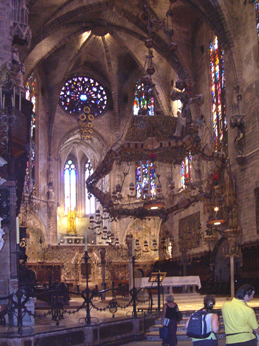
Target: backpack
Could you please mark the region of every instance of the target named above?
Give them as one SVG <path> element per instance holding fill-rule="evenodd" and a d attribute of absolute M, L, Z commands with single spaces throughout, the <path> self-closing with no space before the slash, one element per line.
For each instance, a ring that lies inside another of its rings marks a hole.
<path fill-rule="evenodd" d="M 210 313 L 201 309 L 193 313 L 190 318 L 189 321 L 187 329 L 187 336 L 194 338 L 201 339 L 207 338 L 211 333 L 210 326 L 211 321 L 210 320 Z"/>

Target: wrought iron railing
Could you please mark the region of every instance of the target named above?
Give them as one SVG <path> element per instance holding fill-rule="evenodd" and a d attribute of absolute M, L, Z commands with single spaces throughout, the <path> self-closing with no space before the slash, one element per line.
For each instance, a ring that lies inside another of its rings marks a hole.
<path fill-rule="evenodd" d="M 0 297 L 0 302 L 5 302 L 1 306 L 5 307 L 2 312 L 0 308 L 0 324 L 6 325 L 5 315 L 9 314 L 15 316 L 17 320 L 18 334 L 23 335 L 23 321 L 26 314 L 34 318 L 47 318 L 49 315 L 58 327 L 65 314 L 70 315 L 75 314 L 80 311 L 85 310 L 86 314 L 85 318 L 80 318 L 79 323 L 88 325 L 95 324 L 99 322 L 98 318 L 91 316 L 91 310 L 93 309 L 100 312 L 109 311 L 114 318 L 118 309 L 126 309 L 132 306 L 132 311 L 128 311 L 127 315 L 131 314 L 135 318 L 139 316 L 141 312 L 137 312 L 137 305 L 149 303 L 146 310 L 150 313 L 154 313 L 153 299 L 151 289 L 145 288 L 136 289 L 133 277 L 133 288 L 125 291 L 125 287 L 111 288 L 99 291 L 97 287 L 94 289 L 89 289 L 88 276 L 86 272 L 86 288 L 80 292 L 78 285 L 76 291 L 69 290 L 69 285 L 65 285 L 64 283 L 51 285 L 44 285 L 42 293 L 35 293 L 35 287 L 32 288 L 31 283 L 23 284 L 21 278 L 20 271 L 22 264 L 20 262 L 20 252 L 17 248 L 18 278 L 18 290 L 9 296 Z M 47 297 L 47 311 L 43 313 L 28 309 L 27 304 L 31 298 L 41 299 L 43 296 Z M 70 295 L 83 298 L 81 305 L 73 309 L 68 309 Z M 109 295 L 110 299 L 102 300 L 102 307 L 98 306 L 98 297 L 103 297 Z M 122 300 L 118 300 L 120 295 L 123 299 L 127 293 L 129 297 L 127 304 L 123 304 Z M 89 258 L 86 250 L 85 257 L 86 269 Z"/>

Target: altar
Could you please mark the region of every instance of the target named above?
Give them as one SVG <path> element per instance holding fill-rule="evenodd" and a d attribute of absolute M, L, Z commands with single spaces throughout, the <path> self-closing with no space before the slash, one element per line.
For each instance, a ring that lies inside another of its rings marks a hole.
<path fill-rule="evenodd" d="M 196 286 L 200 289 L 201 288 L 201 284 L 200 277 L 198 276 L 174 276 L 170 277 L 165 277 L 161 283 L 160 282 L 160 286 L 164 288 L 168 287 L 170 293 L 171 292 L 172 292 L 173 287 L 190 286 Z M 135 278 L 135 287 L 138 288 L 142 288 L 146 287 L 150 288 L 154 287 L 155 289 L 157 286 L 157 282 L 151 282 L 149 281 L 149 277 L 144 277 L 140 278 Z"/>

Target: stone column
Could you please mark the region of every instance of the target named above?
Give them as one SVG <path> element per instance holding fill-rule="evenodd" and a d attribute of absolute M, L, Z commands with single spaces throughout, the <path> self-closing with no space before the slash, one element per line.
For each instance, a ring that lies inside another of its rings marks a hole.
<path fill-rule="evenodd" d="M 105 284 L 105 266 L 106 262 L 105 257 L 106 252 L 105 248 L 101 248 L 100 252 L 101 258 L 102 275 L 102 289 L 104 290 L 106 285 Z M 104 300 L 105 300 L 105 293 L 103 293 L 101 299 Z"/>

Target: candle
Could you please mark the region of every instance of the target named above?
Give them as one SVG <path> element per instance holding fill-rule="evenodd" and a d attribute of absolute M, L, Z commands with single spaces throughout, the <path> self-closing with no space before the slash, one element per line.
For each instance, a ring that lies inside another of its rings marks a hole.
<path fill-rule="evenodd" d="M 85 251 L 87 251 L 87 231 L 85 228 Z"/>
<path fill-rule="evenodd" d="M 132 238 L 132 257 L 134 257 L 134 238 Z"/>
<path fill-rule="evenodd" d="M 5 93 L 3 96 L 3 108 L 5 108 Z"/>
<path fill-rule="evenodd" d="M 19 221 L 19 217 L 16 217 L 16 243 L 19 244 L 20 244 L 20 234 Z"/>

